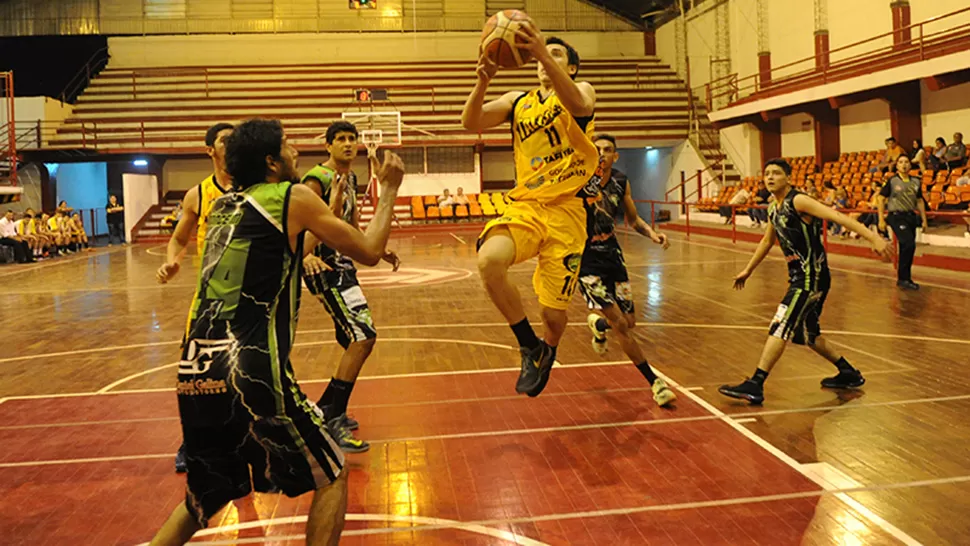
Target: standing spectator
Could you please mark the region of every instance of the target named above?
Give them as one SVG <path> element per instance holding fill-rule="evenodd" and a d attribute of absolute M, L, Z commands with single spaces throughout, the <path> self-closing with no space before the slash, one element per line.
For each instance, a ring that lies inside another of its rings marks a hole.
<path fill-rule="evenodd" d="M 967 150 L 966 145 L 962 143 L 963 134 L 959 132 L 953 134 L 954 142 L 947 147 L 944 158 L 948 169 L 953 170 L 951 169 L 961 167 L 966 164 L 967 154 Z"/>
<path fill-rule="evenodd" d="M 457 192 L 454 198 L 454 203 L 457 205 L 468 205 L 469 203 L 468 197 L 463 193 L 463 188 L 458 186 Z"/>
<path fill-rule="evenodd" d="M 116 236 L 120 244 L 125 244 L 124 229 L 124 207 L 119 203 L 116 195 L 113 194 L 109 196 L 109 201 L 106 207 L 107 217 L 107 222 L 109 233 L 109 242 L 108 246 L 112 246 Z"/>
<path fill-rule="evenodd" d="M 763 206 L 767 204 L 772 194 L 767 189 L 764 181 L 762 179 L 759 183 L 758 190 L 754 197 L 754 204 Z M 748 209 L 751 220 L 755 222 L 755 227 L 760 229 L 762 222 L 767 222 L 767 209 L 755 208 L 753 207 Z"/>
<path fill-rule="evenodd" d="M 0 221 L 0 246 L 7 246 L 12 247 L 15 259 L 18 263 L 29 263 L 33 261 L 31 248 L 28 242 L 18 234 L 15 224 L 13 211 L 8 210 Z"/>
<path fill-rule="evenodd" d="M 879 229 L 885 231 L 887 224 L 891 227 L 899 244 L 898 282 L 897 286 L 912 290 L 919 290 L 919 285 L 913 282 L 911 276 L 911 268 L 915 252 L 916 240 L 916 231 L 920 220 L 924 232 L 927 227 L 927 221 L 920 179 L 910 177 L 909 172 L 912 166 L 908 157 L 904 155 L 898 158 L 896 163 L 897 173 L 886 182 L 880 193 L 881 198 L 878 205 Z M 888 203 L 888 217 L 884 214 Z M 917 208 L 919 212 L 919 218 L 914 212 Z"/>
<path fill-rule="evenodd" d="M 926 152 L 924 149 L 923 144 L 921 139 L 913 139 L 912 148 L 910 155 L 911 162 L 914 166 L 918 166 L 921 173 L 926 172 L 928 167 Z"/>

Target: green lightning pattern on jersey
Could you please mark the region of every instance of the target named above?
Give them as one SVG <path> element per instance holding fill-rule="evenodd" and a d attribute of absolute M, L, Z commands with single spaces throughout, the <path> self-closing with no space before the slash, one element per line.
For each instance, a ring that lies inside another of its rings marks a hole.
<path fill-rule="evenodd" d="M 823 220 L 811 216 L 811 221 L 807 223 L 796 209 L 794 203 L 794 198 L 802 193 L 792 188 L 781 202 L 773 202 L 769 207 L 768 215 L 788 265 L 790 284 L 811 291 L 828 288 L 829 272 L 826 251 L 822 240 Z"/>

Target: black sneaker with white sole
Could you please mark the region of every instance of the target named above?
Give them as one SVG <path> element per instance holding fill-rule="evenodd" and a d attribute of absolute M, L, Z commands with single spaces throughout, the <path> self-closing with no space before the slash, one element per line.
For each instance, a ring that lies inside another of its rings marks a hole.
<path fill-rule="evenodd" d="M 540 341 L 540 344 L 534 349 L 530 350 L 524 347 L 520 347 L 521 363 L 521 368 L 520 375 L 516 383 L 515 390 L 520 394 L 532 392 L 539 388 L 542 378 L 540 371 L 540 363 L 542 359 L 549 351 L 549 349 L 545 342 Z"/>
<path fill-rule="evenodd" d="M 854 370 L 847 372 L 841 371 L 835 376 L 822 379 L 821 384 L 822 388 L 841 389 L 859 388 L 866 382 L 860 371 Z"/>
<path fill-rule="evenodd" d="M 724 395 L 733 398 L 746 400 L 753 404 L 760 404 L 764 401 L 763 386 L 750 379 L 748 379 L 738 385 L 723 385 L 717 390 Z"/>

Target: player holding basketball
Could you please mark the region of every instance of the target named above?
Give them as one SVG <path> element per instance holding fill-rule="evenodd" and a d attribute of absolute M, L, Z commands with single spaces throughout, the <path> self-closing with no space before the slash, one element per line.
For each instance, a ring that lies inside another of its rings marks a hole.
<path fill-rule="evenodd" d="M 483 50 L 476 70 L 477 81 L 464 106 L 461 123 L 467 130 L 480 131 L 511 121 L 517 186 L 507 194 L 511 202 L 503 216 L 488 223 L 478 239 L 479 272 L 490 298 L 509 323 L 520 347 L 521 371 L 515 387 L 517 392 L 537 396 L 544 388 L 556 356 L 556 348 L 567 324 L 566 309 L 576 287 L 582 254 L 586 239 L 586 214 L 582 198 L 578 196 L 597 168 L 597 151 L 588 135 L 592 132 L 596 97 L 593 86 L 586 82 L 575 82 L 580 63 L 579 54 L 562 40 L 552 37 L 545 39 L 531 21 L 523 21 L 517 33 L 520 48 L 530 53 L 538 62 L 539 87 L 529 92 L 511 92 L 485 104 L 483 98 L 498 67 Z M 533 288 L 539 299 L 544 330 L 544 340 L 538 339 L 526 316 L 518 290 L 508 279 L 508 269 L 513 265 L 538 256 L 538 264 L 533 276 Z"/>
<path fill-rule="evenodd" d="M 368 304 L 358 282 L 356 269 L 350 257 L 343 255 L 322 243 L 305 251 L 303 279 L 310 292 L 315 295 L 324 306 L 334 323 L 337 341 L 345 349 L 340 363 L 318 403 L 325 416 L 330 431 L 344 452 L 362 453 L 369 449 L 370 444 L 357 438 L 352 432 L 360 425 L 347 416 L 348 403 L 357 378 L 364 363 L 373 350 L 377 335 Z M 317 165 L 304 175 L 302 182 L 328 203 L 334 214 L 358 230 L 360 216 L 356 197 L 357 177 L 350 167 L 358 154 L 358 130 L 351 122 L 339 121 L 330 125 L 326 133 L 326 142 L 330 156 L 327 162 Z M 395 252 L 388 251 L 382 256 L 396 271 L 401 263 Z M 376 168 L 376 156 L 371 156 Z"/>
<path fill-rule="evenodd" d="M 838 374 L 821 380 L 822 387 L 836 389 L 857 388 L 866 383 L 861 372 L 849 364 L 841 354 L 827 344 L 821 333 L 819 320 L 830 286 L 830 274 L 823 240 L 823 220 L 838 224 L 854 232 L 869 242 L 876 253 L 887 259 L 892 251 L 884 239 L 858 222 L 798 191 L 790 185 L 791 166 L 784 159 L 772 159 L 764 165 L 764 178 L 766 186 L 775 198 L 768 211 L 769 224 L 759 245 L 749 263 L 734 279 L 734 287 L 739 290 L 744 288 L 746 281 L 766 256 L 777 239 L 787 261 L 789 272 L 789 288 L 769 327 L 769 336 L 762 353 L 758 367 L 753 377 L 735 386 L 725 385 L 720 387 L 719 392 L 729 397 L 747 400 L 755 405 L 764 401 L 763 386 L 768 374 L 783 354 L 788 341 L 809 347 L 836 366 Z"/>
<path fill-rule="evenodd" d="M 622 251 L 616 238 L 614 218 L 621 207 L 628 225 L 666 250 L 670 246 L 666 235 L 655 231 L 638 215 L 627 176 L 613 167 L 618 156 L 615 137 L 602 133 L 593 139 L 598 151 L 602 172 L 610 175 L 600 177 L 598 196 L 587 198 L 587 230 L 588 234 L 579 275 L 580 290 L 591 310 L 599 310 L 605 318 L 593 313 L 588 316 L 587 323 L 593 334 L 593 347 L 600 355 L 606 351 L 606 331 L 611 329 L 616 333 L 623 350 L 651 385 L 655 402 L 662 407 L 676 399 L 676 395 L 649 365 L 639 345 L 632 337 L 632 330 L 635 325 L 634 302 Z"/>
<path fill-rule="evenodd" d="M 218 123 L 208 129 L 205 136 L 206 153 L 212 160 L 213 174 L 188 191 L 182 201 L 182 215 L 178 222 L 168 243 L 166 261 L 157 271 L 156 276 L 159 283 L 166 283 L 177 275 L 180 269 L 180 262 L 184 254 L 192 231 L 196 231 L 196 245 L 197 255 L 202 255 L 207 225 L 207 218 L 215 200 L 231 189 L 232 181 L 225 164 L 225 140 L 233 131 L 233 125 L 226 123 Z M 184 445 L 179 448 L 175 460 L 176 471 L 182 473 L 186 471 Z"/>

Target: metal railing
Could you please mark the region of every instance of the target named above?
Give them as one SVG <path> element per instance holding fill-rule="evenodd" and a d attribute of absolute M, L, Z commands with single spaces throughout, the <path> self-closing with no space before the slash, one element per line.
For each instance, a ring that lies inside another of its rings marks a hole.
<path fill-rule="evenodd" d="M 90 82 L 100 71 L 106 67 L 110 57 L 107 46 L 96 51 L 67 84 L 60 94 L 59 97 L 62 103 L 68 103 L 73 104 Z"/>
<path fill-rule="evenodd" d="M 842 53 L 843 58 L 834 62 L 818 61 L 815 55 L 776 67 L 772 67 L 770 80 L 764 82 L 760 73 L 741 78 L 734 74 L 713 80 L 706 85 L 706 101 L 710 110 L 723 98 L 729 105 L 750 97 L 764 97 L 871 73 L 875 71 L 938 57 L 957 51 L 970 49 L 970 22 L 958 23 L 954 17 L 970 13 L 970 6 L 955 11 L 830 50 L 827 59 Z M 944 30 L 929 31 L 926 26 L 943 23 L 954 23 Z M 892 40 L 892 45 L 881 45 L 887 38 Z M 862 51 L 854 54 L 847 54 L 851 50 Z"/>

